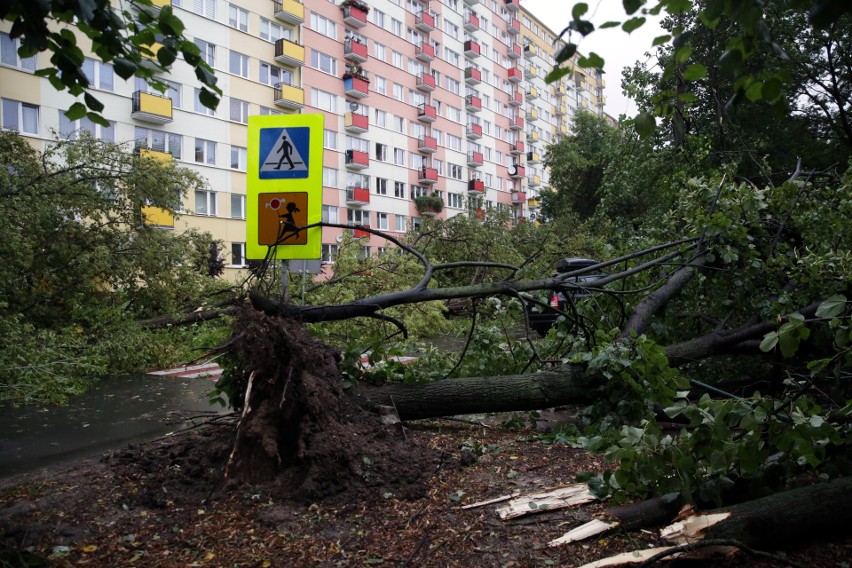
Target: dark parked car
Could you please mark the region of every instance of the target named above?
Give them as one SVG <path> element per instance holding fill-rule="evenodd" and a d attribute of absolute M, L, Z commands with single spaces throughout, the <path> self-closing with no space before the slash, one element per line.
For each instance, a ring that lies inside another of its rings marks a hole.
<path fill-rule="evenodd" d="M 569 283 L 587 284 L 607 275 L 602 272 L 592 272 L 565 279 L 566 285 L 557 289 L 547 291 L 540 299 L 547 303 L 549 307 L 545 307 L 532 303 L 527 303 L 526 308 L 531 328 L 544 337 L 560 315 L 557 310 L 570 312 L 569 301 L 576 301 L 592 295 L 587 289 L 572 287 Z M 596 265 L 600 261 L 583 258 L 565 258 L 558 261 L 556 265 L 557 276 L 576 271 Z"/>

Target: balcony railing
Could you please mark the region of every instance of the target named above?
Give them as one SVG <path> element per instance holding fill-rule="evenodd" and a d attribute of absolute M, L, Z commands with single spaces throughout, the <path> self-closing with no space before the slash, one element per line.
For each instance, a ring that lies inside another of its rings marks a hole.
<path fill-rule="evenodd" d="M 507 54 L 509 58 L 517 60 L 521 57 L 522 53 L 520 44 L 516 43 L 512 43 L 508 48 L 508 52 Z"/>
<path fill-rule="evenodd" d="M 364 98 L 369 96 L 369 81 L 365 75 L 352 75 L 350 76 L 344 76 L 343 80 L 344 82 L 344 91 L 348 96 L 358 98 Z"/>
<path fill-rule="evenodd" d="M 525 194 L 527 193 L 523 192 L 516 191 L 511 193 L 511 199 L 512 203 L 517 204 L 525 203 L 527 199 Z"/>
<path fill-rule="evenodd" d="M 464 18 L 464 22 L 463 26 L 465 30 L 472 32 L 478 30 L 480 27 L 480 21 L 478 17 L 474 12 L 469 11 L 465 13 Z"/>
<path fill-rule="evenodd" d="M 470 112 L 477 113 L 481 111 L 482 109 L 481 99 L 474 95 L 468 95 L 465 97 L 465 101 L 466 109 Z"/>
<path fill-rule="evenodd" d="M 277 106 L 290 109 L 300 109 L 304 107 L 304 89 L 284 83 L 277 83 L 274 87 L 274 101 Z"/>
<path fill-rule="evenodd" d="M 520 117 L 511 117 L 510 120 L 510 129 L 515 130 L 523 130 L 524 126 L 524 119 Z"/>
<path fill-rule="evenodd" d="M 173 121 L 173 107 L 171 98 L 156 94 L 149 93 L 141 91 L 135 91 L 132 97 L 132 110 L 131 115 L 133 119 L 160 124 L 168 123 Z"/>
<path fill-rule="evenodd" d="M 522 79 L 522 72 L 517 67 L 508 69 L 507 78 L 510 82 L 519 83 Z"/>
<path fill-rule="evenodd" d="M 523 103 L 523 97 L 520 91 L 513 91 L 510 96 L 509 104 L 513 106 L 521 106 Z"/>
<path fill-rule="evenodd" d="M 478 167 L 483 165 L 484 161 L 483 155 L 481 152 L 477 152 L 473 151 L 474 152 L 468 152 L 467 159 L 467 165 L 470 167 Z"/>
<path fill-rule="evenodd" d="M 418 120 L 425 122 L 433 122 L 437 120 L 437 112 L 436 108 L 437 107 L 423 103 L 418 106 Z"/>
<path fill-rule="evenodd" d="M 485 188 L 484 181 L 479 179 L 470 179 L 468 183 L 468 192 L 480 194 L 485 192 Z"/>
<path fill-rule="evenodd" d="M 436 56 L 435 51 L 434 45 L 427 42 L 421 42 L 416 49 L 416 58 L 421 61 L 428 62 L 434 60 Z"/>
<path fill-rule="evenodd" d="M 275 60 L 279 63 L 292 66 L 299 66 L 304 65 L 305 55 L 305 47 L 288 39 L 281 38 L 275 42 Z"/>
<path fill-rule="evenodd" d="M 505 0 L 506 8 L 508 10 L 513 12 L 517 12 L 519 10 L 520 0 Z"/>
<path fill-rule="evenodd" d="M 356 133 L 363 133 L 369 131 L 369 119 L 368 115 L 354 112 L 347 112 L 345 116 L 344 128 L 347 132 Z"/>
<path fill-rule="evenodd" d="M 515 179 L 521 179 L 525 177 L 525 167 L 517 163 L 516 163 L 509 167 L 509 174 L 510 178 Z"/>
<path fill-rule="evenodd" d="M 424 136 L 418 139 L 418 150 L 423 153 L 432 153 L 437 152 L 437 138 L 430 136 Z"/>
<path fill-rule="evenodd" d="M 540 163 L 540 156 L 537 152 L 533 151 L 529 151 L 527 154 L 527 162 L 531 164 L 536 164 Z"/>
<path fill-rule="evenodd" d="M 347 39 L 344 43 L 344 58 L 350 61 L 360 63 L 368 61 L 368 48 L 367 44 L 351 39 Z"/>
<path fill-rule="evenodd" d="M 508 32 L 513 35 L 519 35 L 521 30 L 520 20 L 514 17 L 509 23 L 507 27 Z"/>
<path fill-rule="evenodd" d="M 419 170 L 418 179 L 419 183 L 424 184 L 433 184 L 438 182 L 438 178 L 437 168 L 422 167 Z"/>
<path fill-rule="evenodd" d="M 466 135 L 468 139 L 478 139 L 482 137 L 483 130 L 481 124 L 471 123 L 467 125 Z"/>
<path fill-rule="evenodd" d="M 535 99 L 539 97 L 538 92 L 536 88 L 531 86 L 526 92 L 525 96 L 526 100 L 530 101 Z"/>
<path fill-rule="evenodd" d="M 525 147 L 523 142 L 519 141 L 511 145 L 510 153 L 514 155 L 520 155 L 524 154 Z"/>
<path fill-rule="evenodd" d="M 367 25 L 367 11 L 360 8 L 354 5 L 348 5 L 346 6 L 342 6 L 343 16 L 344 22 L 348 25 L 354 28 L 359 29 Z"/>
<path fill-rule="evenodd" d="M 430 92 L 435 90 L 436 86 L 436 81 L 434 77 L 430 74 L 425 72 L 420 74 L 417 78 L 416 86 L 418 90 L 425 92 Z"/>
<path fill-rule="evenodd" d="M 415 25 L 418 30 L 428 33 L 435 29 L 435 24 L 434 17 L 426 11 L 422 11 L 417 15 Z"/>
<path fill-rule="evenodd" d="M 464 42 L 464 53 L 466 57 L 471 58 L 476 58 L 480 56 L 480 47 L 478 43 L 472 40 L 468 40 Z"/>
<path fill-rule="evenodd" d="M 349 186 L 346 189 L 346 204 L 352 206 L 359 206 L 368 205 L 370 202 L 370 192 L 368 188 Z"/>
<path fill-rule="evenodd" d="M 304 23 L 304 6 L 301 1 L 293 0 L 287 0 L 277 1 L 273 0 L 273 11 L 277 19 L 293 25 L 298 25 Z"/>
<path fill-rule="evenodd" d="M 475 85 L 481 83 L 481 71 L 473 67 L 467 67 L 465 70 L 465 82 L 469 85 Z"/>
<path fill-rule="evenodd" d="M 369 167 L 369 154 L 366 152 L 351 149 L 346 151 L 345 156 L 345 163 L 347 168 L 358 170 Z"/>

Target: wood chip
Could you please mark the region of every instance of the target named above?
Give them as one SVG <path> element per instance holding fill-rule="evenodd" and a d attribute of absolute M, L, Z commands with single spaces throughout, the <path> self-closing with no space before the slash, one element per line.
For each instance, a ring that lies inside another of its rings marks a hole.
<path fill-rule="evenodd" d="M 505 505 L 498 508 L 497 512 L 501 519 L 505 520 L 541 512 L 564 508 L 587 503 L 596 500 L 595 496 L 591 494 L 586 484 L 573 484 L 545 492 L 525 495 L 512 499 Z"/>
<path fill-rule="evenodd" d="M 583 540 L 601 534 L 619 526 L 618 521 L 606 521 L 598 519 L 593 520 L 573 529 L 562 536 L 549 542 L 547 546 L 554 547 Z"/>

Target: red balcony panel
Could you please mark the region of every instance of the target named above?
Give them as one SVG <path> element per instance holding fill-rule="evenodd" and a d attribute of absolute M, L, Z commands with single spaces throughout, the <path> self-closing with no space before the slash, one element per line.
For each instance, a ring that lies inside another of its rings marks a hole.
<path fill-rule="evenodd" d="M 437 120 L 437 112 L 436 107 L 431 105 L 426 104 L 422 104 L 418 106 L 418 120 L 425 122 L 433 122 Z"/>
<path fill-rule="evenodd" d="M 477 179 L 470 179 L 468 185 L 468 191 L 473 192 L 484 193 L 485 191 L 484 181 Z"/>
<path fill-rule="evenodd" d="M 522 53 L 520 44 L 514 42 L 509 48 L 507 53 L 508 57 L 514 59 L 518 59 L 521 57 Z"/>
<path fill-rule="evenodd" d="M 465 70 L 465 79 L 466 83 L 472 85 L 479 84 L 481 81 L 481 71 L 473 67 L 467 67 Z"/>
<path fill-rule="evenodd" d="M 344 22 L 354 28 L 360 28 L 367 25 L 367 11 L 352 5 L 342 7 Z"/>
<path fill-rule="evenodd" d="M 526 192 L 519 192 L 515 191 L 517 192 L 512 192 L 511 195 L 512 203 L 525 203 L 526 201 Z"/>
<path fill-rule="evenodd" d="M 423 11 L 416 17 L 416 27 L 420 30 L 428 33 L 434 30 L 435 24 L 434 17 L 427 12 Z"/>
<path fill-rule="evenodd" d="M 481 111 L 482 107 L 481 100 L 479 97 L 472 95 L 467 95 L 465 99 L 466 109 L 470 112 L 477 112 Z"/>
<path fill-rule="evenodd" d="M 432 184 L 437 183 L 438 179 L 437 169 L 435 168 L 422 167 L 419 171 L 418 181 L 422 184 Z"/>
<path fill-rule="evenodd" d="M 469 152 L 468 155 L 468 161 L 467 159 L 468 166 L 475 167 L 481 166 L 484 162 L 483 154 L 480 152 Z"/>
<path fill-rule="evenodd" d="M 418 140 L 418 147 L 419 151 L 426 153 L 433 153 L 437 151 L 437 138 L 430 136 L 424 136 Z"/>
<path fill-rule="evenodd" d="M 464 42 L 464 51 L 465 55 L 469 58 L 477 58 L 480 54 L 480 47 L 478 43 L 472 40 L 468 40 Z"/>
<path fill-rule="evenodd" d="M 431 43 L 424 42 L 417 46 L 416 53 L 416 57 L 418 60 L 428 62 L 434 60 L 436 56 L 435 51 L 435 47 Z"/>
<path fill-rule="evenodd" d="M 366 205 L 370 203 L 370 192 L 368 188 L 356 187 L 347 187 L 346 192 L 346 201 L 347 205 Z"/>
<path fill-rule="evenodd" d="M 347 150 L 345 156 L 346 166 L 352 169 L 361 169 L 369 167 L 369 156 L 367 152 L 355 150 Z"/>
<path fill-rule="evenodd" d="M 473 123 L 467 126 L 467 130 L 466 134 L 469 139 L 477 139 L 482 137 L 482 125 Z"/>
<path fill-rule="evenodd" d="M 519 141 L 513 144 L 511 148 L 510 153 L 514 155 L 521 155 L 525 153 L 525 149 L 524 142 Z"/>
<path fill-rule="evenodd" d="M 524 126 L 524 119 L 520 117 L 514 117 L 513 119 L 512 117 L 510 124 L 510 128 L 514 130 L 523 130 Z"/>
<path fill-rule="evenodd" d="M 513 106 L 521 106 L 523 103 L 523 97 L 519 91 L 515 91 L 510 94 L 509 104 Z"/>
<path fill-rule="evenodd" d="M 520 4 L 520 0 L 505 0 L 507 10 L 511 11 L 516 12 L 519 10 Z"/>
<path fill-rule="evenodd" d="M 431 74 L 427 73 L 423 73 L 417 77 L 417 89 L 426 92 L 430 92 L 435 90 L 436 86 L 436 80 Z"/>
<path fill-rule="evenodd" d="M 351 39 L 344 41 L 344 55 L 347 60 L 359 62 L 366 62 L 368 59 L 368 45 Z"/>
<path fill-rule="evenodd" d="M 522 80 L 522 71 L 518 68 L 512 68 L 508 70 L 508 81 L 517 83 Z"/>
<path fill-rule="evenodd" d="M 464 29 L 468 31 L 477 31 L 480 27 L 480 20 L 476 14 L 472 12 L 465 13 L 464 22 Z"/>
<path fill-rule="evenodd" d="M 509 176 L 514 179 L 522 179 L 525 175 L 525 167 L 518 164 L 513 164 L 515 165 L 509 167 Z"/>
<path fill-rule="evenodd" d="M 349 77 L 343 79 L 344 83 L 344 90 L 347 95 L 358 98 L 366 98 L 369 94 L 369 81 L 363 78 L 357 77 Z"/>
<path fill-rule="evenodd" d="M 519 35 L 521 30 L 520 21 L 516 18 L 511 21 L 507 27 L 508 32 L 513 35 Z"/>
<path fill-rule="evenodd" d="M 344 126 L 346 131 L 356 133 L 361 133 L 369 131 L 369 120 L 368 115 L 351 112 L 346 112 Z"/>
<path fill-rule="evenodd" d="M 353 233 L 354 238 L 368 238 L 371 236 L 370 235 L 369 231 L 364 230 L 360 229 L 355 229 L 354 228 Z"/>

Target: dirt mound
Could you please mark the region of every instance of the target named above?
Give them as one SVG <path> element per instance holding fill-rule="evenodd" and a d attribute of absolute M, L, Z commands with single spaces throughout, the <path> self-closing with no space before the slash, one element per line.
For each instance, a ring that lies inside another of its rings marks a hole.
<path fill-rule="evenodd" d="M 411 446 L 399 424 L 386 425 L 375 415 L 362 409 L 345 396 L 337 366 L 339 352 L 309 335 L 299 323 L 282 318 L 271 317 L 247 308 L 235 323 L 233 337 L 227 348 L 231 361 L 227 389 L 241 415 L 236 431 L 233 449 L 224 466 L 225 478 L 229 483 L 276 483 L 280 491 L 295 499 L 314 500 L 341 493 L 365 489 L 375 494 L 392 494 L 398 498 L 411 499 L 424 494 L 423 476 L 434 469 L 435 457 Z"/>

